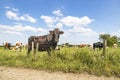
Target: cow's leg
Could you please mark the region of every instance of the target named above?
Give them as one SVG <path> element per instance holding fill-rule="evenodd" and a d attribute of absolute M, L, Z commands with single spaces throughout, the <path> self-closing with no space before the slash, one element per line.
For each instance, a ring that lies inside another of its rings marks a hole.
<path fill-rule="evenodd" d="M 29 55 L 30 51 L 30 49 L 28 49 L 27 55 Z"/>
<path fill-rule="evenodd" d="M 10 47 L 7 48 L 10 50 Z"/>
<path fill-rule="evenodd" d="M 49 56 L 51 56 L 51 52 L 49 48 L 46 50 Z"/>
<path fill-rule="evenodd" d="M 93 49 L 95 52 L 95 47 L 93 45 Z"/>
<path fill-rule="evenodd" d="M 102 50 L 102 47 L 99 47 L 99 51 Z"/>
<path fill-rule="evenodd" d="M 34 48 L 33 53 L 34 58 L 35 58 L 36 52 L 36 48 Z"/>
<path fill-rule="evenodd" d="M 22 50 L 22 46 L 19 47 L 19 52 L 23 51 Z"/>
<path fill-rule="evenodd" d="M 6 50 L 6 46 L 4 46 L 5 51 Z"/>
<path fill-rule="evenodd" d="M 8 47 L 9 51 L 10 49 L 10 44 Z"/>
<path fill-rule="evenodd" d="M 31 50 L 31 47 L 29 46 L 28 45 L 28 50 L 27 54 L 28 56 Z"/>

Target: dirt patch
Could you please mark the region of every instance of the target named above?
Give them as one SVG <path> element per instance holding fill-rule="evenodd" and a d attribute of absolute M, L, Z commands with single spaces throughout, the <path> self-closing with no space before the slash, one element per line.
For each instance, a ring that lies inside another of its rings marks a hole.
<path fill-rule="evenodd" d="M 120 80 L 120 78 L 114 77 L 108 77 L 102 76 L 100 77 L 92 75 L 88 75 L 87 73 L 79 74 L 70 73 L 56 72 L 49 72 L 40 70 L 28 69 L 19 68 L 15 68 L 0 66 L 0 80 Z"/>

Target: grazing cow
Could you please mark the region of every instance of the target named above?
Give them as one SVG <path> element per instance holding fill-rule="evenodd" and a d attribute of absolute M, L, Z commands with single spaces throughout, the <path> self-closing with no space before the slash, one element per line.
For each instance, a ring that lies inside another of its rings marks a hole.
<path fill-rule="evenodd" d="M 3 45 L 5 50 L 8 49 L 10 50 L 11 44 L 12 43 L 4 42 Z"/>
<path fill-rule="evenodd" d="M 59 40 L 60 33 L 61 34 L 65 33 L 64 32 L 59 30 L 60 29 L 54 29 L 53 31 L 49 31 L 50 33 L 50 34 L 42 36 L 30 36 L 28 39 L 28 53 L 26 54 L 29 54 L 32 49 L 32 42 L 34 42 L 34 49 L 36 49 L 37 43 L 39 44 L 38 47 L 38 51 L 47 51 L 49 56 L 50 54 L 51 49 L 55 49 Z"/>
<path fill-rule="evenodd" d="M 81 44 L 77 46 L 81 48 L 86 47 L 90 47 L 92 45 L 88 44 Z"/>
<path fill-rule="evenodd" d="M 21 52 L 22 48 L 22 46 L 23 46 L 21 42 L 16 42 L 15 47 L 15 49 Z"/>
<path fill-rule="evenodd" d="M 96 42 L 98 43 L 93 43 L 93 48 L 95 51 L 95 48 L 99 48 L 100 51 L 103 47 L 103 43 L 101 42 Z"/>

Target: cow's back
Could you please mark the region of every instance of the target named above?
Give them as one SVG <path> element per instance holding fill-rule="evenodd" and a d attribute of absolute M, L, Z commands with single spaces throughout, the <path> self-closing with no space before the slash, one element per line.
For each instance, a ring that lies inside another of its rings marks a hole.
<path fill-rule="evenodd" d="M 35 43 L 38 43 L 42 45 L 47 44 L 48 44 L 47 35 L 45 36 L 38 36 L 34 38 Z"/>
<path fill-rule="evenodd" d="M 93 43 L 93 49 L 97 48 L 101 49 L 99 48 L 103 48 L 103 43 L 101 42 L 96 42 L 98 43 Z"/>

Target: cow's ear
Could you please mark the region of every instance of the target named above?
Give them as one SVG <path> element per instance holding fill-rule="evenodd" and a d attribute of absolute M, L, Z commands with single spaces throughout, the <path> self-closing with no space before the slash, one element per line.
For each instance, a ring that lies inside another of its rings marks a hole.
<path fill-rule="evenodd" d="M 62 31 L 60 31 L 60 34 L 64 34 L 64 32 Z"/>
<path fill-rule="evenodd" d="M 53 31 L 49 31 L 50 34 L 53 34 Z"/>

